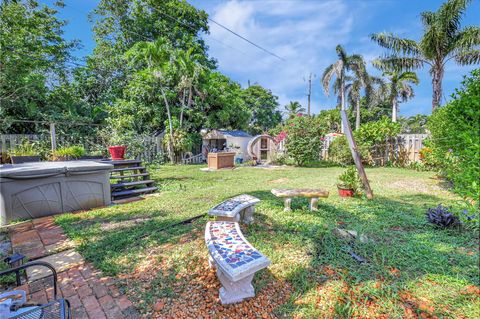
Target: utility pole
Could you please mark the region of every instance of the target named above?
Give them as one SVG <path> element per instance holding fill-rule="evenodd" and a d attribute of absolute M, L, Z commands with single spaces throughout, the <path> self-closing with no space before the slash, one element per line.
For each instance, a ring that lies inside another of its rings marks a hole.
<path fill-rule="evenodd" d="M 311 99 L 312 83 L 312 73 L 309 74 L 308 83 L 308 95 L 307 93 L 308 101 L 308 105 L 307 112 L 310 117 L 311 113 Z M 313 75 L 314 79 L 315 77 L 315 75 Z"/>

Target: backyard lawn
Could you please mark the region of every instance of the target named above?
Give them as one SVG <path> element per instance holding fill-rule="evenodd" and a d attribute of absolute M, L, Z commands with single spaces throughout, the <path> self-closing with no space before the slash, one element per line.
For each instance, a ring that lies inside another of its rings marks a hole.
<path fill-rule="evenodd" d="M 342 169 L 337 167 L 263 169 L 244 166 L 233 171 L 201 172 L 199 166 L 162 166 L 149 168 L 161 191 L 144 200 L 81 213 L 56 216 L 56 220 L 77 244 L 80 253 L 106 274 L 117 277 L 122 288 L 141 313 L 150 318 L 254 318 L 258 317 L 303 318 L 439 318 L 480 318 L 480 299 L 478 269 L 478 234 L 463 229 L 439 230 L 426 222 L 425 210 L 441 203 L 460 209 L 462 201 L 447 189 L 434 173 L 392 168 L 374 168 L 366 170 L 376 197 L 373 201 L 359 198 L 343 200 L 337 195 L 335 182 Z M 207 212 L 209 208 L 225 199 L 246 192 L 261 199 L 255 214 L 255 224 L 248 226 L 242 225 L 243 234 L 254 246 L 271 259 L 271 266 L 257 274 L 253 282 L 257 296 L 241 304 L 221 306 L 218 300 L 219 284 L 213 271 L 207 270 L 207 249 L 204 243 L 204 227 L 209 218 L 205 216 L 192 222 L 175 225 L 181 221 Z M 330 198 L 321 201 L 317 212 L 308 211 L 308 200 L 294 199 L 291 212 L 283 212 L 283 202 L 270 193 L 271 188 L 318 187 L 330 190 Z M 353 230 L 366 236 L 367 240 L 354 242 L 354 251 L 367 261 L 361 265 L 349 255 L 347 242 L 331 232 L 337 227 Z"/>

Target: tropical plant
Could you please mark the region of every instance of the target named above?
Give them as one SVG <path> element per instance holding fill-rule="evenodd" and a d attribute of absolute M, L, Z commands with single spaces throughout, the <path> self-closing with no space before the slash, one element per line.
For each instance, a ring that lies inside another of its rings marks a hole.
<path fill-rule="evenodd" d="M 352 71 L 356 78 L 363 79 L 365 83 L 367 74 L 365 68 L 365 63 L 363 57 L 357 54 L 348 55 L 341 45 L 337 45 L 336 50 L 339 59 L 334 63 L 328 66 L 324 71 L 321 80 L 325 94 L 328 96 L 330 91 L 329 88 L 331 80 L 336 76 L 336 80 L 334 87 L 338 93 L 341 111 L 346 109 L 345 89 L 348 73 L 346 72 Z M 343 122 L 341 128 L 341 132 L 344 132 Z"/>
<path fill-rule="evenodd" d="M 392 122 L 397 122 L 398 115 L 399 111 L 399 102 L 405 102 L 414 97 L 414 91 L 411 83 L 416 85 L 420 82 L 416 74 L 416 73 L 409 71 L 391 70 L 383 72 L 383 76 L 389 79 L 385 86 L 385 95 L 387 99 L 392 105 Z M 386 66 L 384 65 L 385 61 L 377 59 L 372 62 L 377 68 L 385 70 Z"/>
<path fill-rule="evenodd" d="M 86 152 L 83 146 L 79 145 L 74 145 L 70 146 L 67 146 L 59 148 L 54 151 L 52 151 L 52 154 L 54 158 L 67 159 L 76 159 L 84 155 L 85 155 Z"/>
<path fill-rule="evenodd" d="M 338 180 L 337 187 L 343 189 L 350 189 L 354 191 L 356 193 L 359 188 L 361 184 L 361 180 L 358 174 L 357 170 L 355 166 L 350 166 L 345 169 L 345 170 L 338 178 Z"/>
<path fill-rule="evenodd" d="M 426 213 L 426 217 L 428 222 L 432 223 L 441 228 L 447 228 L 461 224 L 459 218 L 453 213 L 448 208 L 441 205 L 436 206 L 438 207 L 433 208 L 429 208 Z"/>
<path fill-rule="evenodd" d="M 252 113 L 248 131 L 253 134 L 259 134 L 267 131 L 276 126 L 281 122 L 282 118 L 280 111 L 278 111 L 278 97 L 272 94 L 270 90 L 266 89 L 256 83 L 243 90 L 242 97 L 246 105 Z"/>
<path fill-rule="evenodd" d="M 430 67 L 429 73 L 432 77 L 432 110 L 440 105 L 442 94 L 442 83 L 447 61 L 454 60 L 457 64 L 464 65 L 480 63 L 480 27 L 476 26 L 461 27 L 461 19 L 465 12 L 467 7 L 472 1 L 468 0 L 448 0 L 435 12 L 422 12 L 421 17 L 423 28 L 423 34 L 421 39 L 417 41 L 400 37 L 391 33 L 379 33 L 371 35 L 372 40 L 376 42 L 381 46 L 390 50 L 389 54 L 382 58 L 382 66 L 387 70 L 411 70 L 420 68 L 426 65 Z"/>
<path fill-rule="evenodd" d="M 21 144 L 17 145 L 15 148 L 8 152 L 9 157 L 10 156 L 34 156 L 39 155 L 39 150 L 38 152 L 37 146 L 35 142 L 31 142 L 27 139 L 24 139 Z"/>
<path fill-rule="evenodd" d="M 130 59 L 134 63 L 144 63 L 148 68 L 139 72 L 149 72 L 157 81 L 158 87 L 162 97 L 167 113 L 169 142 L 167 146 L 169 159 L 171 163 L 175 162 L 173 146 L 174 136 L 172 120 L 172 114 L 169 99 L 167 98 L 165 84 L 165 73 L 168 72 L 168 67 L 171 66 L 172 49 L 168 42 L 163 39 L 158 39 L 153 42 L 138 42 L 126 53 L 126 57 Z"/>
<path fill-rule="evenodd" d="M 285 112 L 287 115 L 289 119 L 290 119 L 298 115 L 298 114 L 302 114 L 307 110 L 297 101 L 291 101 L 286 105 L 284 106 Z"/>

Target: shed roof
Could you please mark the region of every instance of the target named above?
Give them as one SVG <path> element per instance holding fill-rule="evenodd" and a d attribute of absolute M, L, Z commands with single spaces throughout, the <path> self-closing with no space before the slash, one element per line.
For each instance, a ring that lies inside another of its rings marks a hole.
<path fill-rule="evenodd" d="M 218 132 L 224 135 L 226 135 L 234 137 L 251 137 L 251 135 L 241 130 L 218 130 Z"/>

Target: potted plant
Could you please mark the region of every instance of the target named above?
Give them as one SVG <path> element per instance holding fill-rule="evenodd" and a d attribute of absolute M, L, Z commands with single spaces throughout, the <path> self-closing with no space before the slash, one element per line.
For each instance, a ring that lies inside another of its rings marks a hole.
<path fill-rule="evenodd" d="M 12 163 L 13 164 L 17 164 L 29 162 L 39 162 L 41 159 L 37 150 L 36 149 L 36 145 L 28 140 L 24 140 L 21 144 L 17 145 L 14 149 L 9 152 L 8 154 Z"/>
<path fill-rule="evenodd" d="M 112 160 L 121 160 L 125 159 L 126 148 L 125 143 L 128 138 L 126 132 L 121 132 L 117 129 L 115 127 L 111 127 L 110 130 L 104 132 L 106 138 L 106 142 L 109 144 L 108 151 Z"/>
<path fill-rule="evenodd" d="M 340 197 L 353 197 L 356 193 L 360 185 L 360 181 L 357 170 L 354 166 L 350 166 L 338 177 L 338 181 L 337 186 Z"/>

